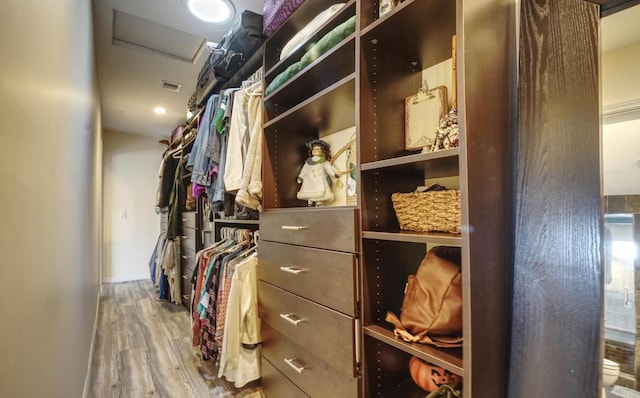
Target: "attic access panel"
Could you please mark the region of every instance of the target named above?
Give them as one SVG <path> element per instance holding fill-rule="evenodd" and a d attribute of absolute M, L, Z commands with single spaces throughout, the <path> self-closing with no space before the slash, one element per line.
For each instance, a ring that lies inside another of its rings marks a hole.
<path fill-rule="evenodd" d="M 114 9 L 113 14 L 112 44 L 158 54 L 192 64 L 194 64 L 203 50 L 206 42 L 206 38 L 187 33 L 153 21 L 142 18 Z"/>

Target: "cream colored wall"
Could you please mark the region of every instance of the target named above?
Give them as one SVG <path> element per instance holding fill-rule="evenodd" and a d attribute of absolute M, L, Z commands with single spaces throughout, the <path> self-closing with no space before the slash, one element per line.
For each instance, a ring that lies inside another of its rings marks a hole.
<path fill-rule="evenodd" d="M 627 102 L 640 100 L 640 73 L 638 73 L 638 65 L 640 65 L 640 44 L 628 47 L 602 55 L 602 96 L 603 106 L 613 105 Z"/>
<path fill-rule="evenodd" d="M 116 282 L 149 278 L 148 262 L 160 230 L 160 217 L 154 211 L 154 202 L 156 194 L 159 166 L 165 146 L 158 143 L 158 139 L 141 135 L 109 131 L 105 131 L 103 161 L 104 169 L 104 232 L 102 282 Z"/>
<path fill-rule="evenodd" d="M 99 292 L 99 253 L 101 182 L 100 156 L 101 152 L 99 102 L 94 62 L 92 24 L 90 2 L 82 0 L 35 1 L 31 0 L 3 0 L 0 4 L 0 208 L 0 397 L 81 397 L 86 378 Z"/>

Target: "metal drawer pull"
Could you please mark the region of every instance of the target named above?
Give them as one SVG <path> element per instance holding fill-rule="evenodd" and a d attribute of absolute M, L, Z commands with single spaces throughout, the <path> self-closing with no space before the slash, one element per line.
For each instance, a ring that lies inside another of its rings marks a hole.
<path fill-rule="evenodd" d="M 180 256 L 184 259 L 189 259 L 190 257 L 191 256 L 185 255 Z"/>
<path fill-rule="evenodd" d="M 300 366 L 298 366 L 293 362 L 297 362 L 297 359 L 294 358 L 290 359 L 285 358 L 284 361 L 284 362 L 297 372 L 300 373 L 302 373 L 304 369 L 305 371 L 305 367 L 304 365 Z"/>
<path fill-rule="evenodd" d="M 190 296 L 185 294 L 186 295 L 182 295 L 183 299 L 187 300 L 190 299 Z"/>
<path fill-rule="evenodd" d="M 288 230 L 297 231 L 306 230 L 310 228 L 307 226 L 292 226 L 284 225 L 280 227 L 283 230 Z"/>
<path fill-rule="evenodd" d="M 280 271 L 281 270 L 288 273 L 295 274 L 297 275 L 298 274 L 309 271 L 306 269 L 304 269 L 291 266 L 286 266 L 288 267 L 282 266 L 284 267 L 280 267 Z"/>
<path fill-rule="evenodd" d="M 288 313 L 290 314 L 280 314 L 280 317 L 290 323 L 296 326 L 304 320 L 304 319 L 299 317 L 296 315 L 292 313 Z"/>
<path fill-rule="evenodd" d="M 185 280 L 190 280 L 191 278 L 190 276 L 186 275 L 182 275 L 182 278 Z"/>
<path fill-rule="evenodd" d="M 182 219 L 183 222 L 185 222 L 189 221 L 188 217 L 187 219 Z"/>
<path fill-rule="evenodd" d="M 188 236 L 184 235 L 186 236 L 181 236 L 182 239 L 187 239 L 190 237 Z"/>

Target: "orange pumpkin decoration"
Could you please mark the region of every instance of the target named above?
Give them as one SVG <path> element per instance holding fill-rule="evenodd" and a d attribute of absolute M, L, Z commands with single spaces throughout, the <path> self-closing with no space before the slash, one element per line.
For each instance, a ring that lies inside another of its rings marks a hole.
<path fill-rule="evenodd" d="M 443 368 L 431 364 L 413 356 L 409 362 L 409 368 L 410 374 L 414 382 L 425 391 L 430 392 L 435 391 L 445 384 L 450 384 L 454 389 L 459 389 L 462 384 L 462 378 L 458 375 L 454 374 Z"/>

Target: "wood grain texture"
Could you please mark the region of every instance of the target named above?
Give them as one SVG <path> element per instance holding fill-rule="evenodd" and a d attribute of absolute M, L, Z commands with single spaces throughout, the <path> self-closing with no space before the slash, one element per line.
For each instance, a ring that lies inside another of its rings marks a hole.
<path fill-rule="evenodd" d="M 506 381 L 508 377 L 511 275 L 510 251 L 511 233 L 510 229 L 511 211 L 509 204 L 512 196 L 511 173 L 513 163 L 511 147 L 515 125 L 517 90 L 517 39 L 515 2 L 508 0 L 458 1 L 462 11 L 462 32 L 457 33 L 459 89 L 458 107 L 464 134 L 461 140 L 461 182 L 467 185 L 463 195 L 463 224 L 467 229 L 463 235 L 463 282 L 464 318 L 463 323 L 465 343 L 463 348 L 465 397 L 503 397 L 506 393 Z"/>
<path fill-rule="evenodd" d="M 555 396 L 564 397 L 596 397 L 598 389 L 602 291 L 601 280 L 601 235 L 599 85 L 598 34 L 599 23 L 598 6 L 580 0 L 522 0 L 521 5 L 519 100 L 518 136 L 515 143 L 516 165 L 515 175 L 514 280 L 511 361 L 509 396 L 518 398 Z"/>
<path fill-rule="evenodd" d="M 92 398 L 123 398 L 153 396 L 170 398 L 237 397 L 260 397 L 259 381 L 251 383 L 240 390 L 225 380 L 217 378 L 217 369 L 207 362 L 202 361 L 191 345 L 191 330 L 188 312 L 183 307 L 158 299 L 156 290 L 149 280 L 103 285 L 99 311 L 98 326 L 88 396 Z"/>

